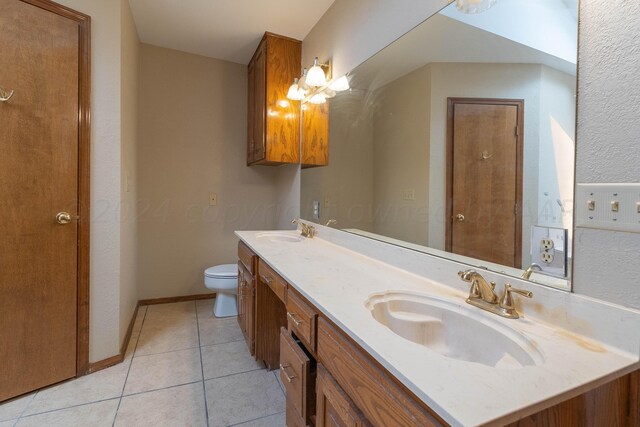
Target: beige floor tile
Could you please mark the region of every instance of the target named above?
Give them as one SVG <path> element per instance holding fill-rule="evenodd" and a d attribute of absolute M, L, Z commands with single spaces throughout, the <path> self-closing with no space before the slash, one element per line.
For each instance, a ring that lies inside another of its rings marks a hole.
<path fill-rule="evenodd" d="M 262 418 L 244 423 L 238 424 L 233 427 L 284 427 L 286 422 L 285 417 L 285 412 L 280 413 Z"/>
<path fill-rule="evenodd" d="M 208 318 L 199 318 L 198 323 L 200 338 L 200 345 L 203 346 L 226 343 L 243 340 L 245 339 L 235 317 L 218 319 L 212 316 Z"/>
<path fill-rule="evenodd" d="M 170 427 L 183 426 L 206 426 L 206 415 L 202 382 L 123 397 L 116 418 L 115 426 L 122 427 L 128 426 L 137 427 L 151 426 L 155 427 L 166 426 Z"/>
<path fill-rule="evenodd" d="M 165 322 L 147 323 L 146 319 L 135 352 L 135 356 L 152 354 L 193 348 L 197 348 L 199 345 L 197 320 L 196 322 L 195 318 L 191 320 L 176 320 L 172 322 Z"/>
<path fill-rule="evenodd" d="M 147 306 L 146 316 L 145 320 L 149 320 L 153 321 L 166 316 L 177 316 L 181 315 L 186 317 L 195 316 L 196 312 L 196 306 L 194 301 L 185 301 L 187 302 L 182 302 L 166 304 L 156 304 Z"/>
<path fill-rule="evenodd" d="M 125 387 L 124 395 L 164 388 L 177 385 L 189 383 L 202 380 L 202 371 L 199 348 L 191 349 L 145 356 L 137 356 L 133 359 Z"/>
<path fill-rule="evenodd" d="M 0 421 L 4 421 L 17 419 L 22 413 L 29 403 L 33 398 L 35 393 L 31 393 L 31 394 L 11 400 L 0 405 Z"/>
<path fill-rule="evenodd" d="M 201 316 L 213 315 L 213 307 L 215 302 L 215 298 L 211 298 L 213 299 L 200 300 L 196 301 L 196 307 L 199 318 Z"/>
<path fill-rule="evenodd" d="M 121 396 L 130 363 L 125 361 L 117 365 L 80 378 L 76 379 L 39 391 L 34 398 L 28 405 L 24 415 L 28 415 L 80 405 Z"/>
<path fill-rule="evenodd" d="M 258 369 L 263 367 L 250 354 L 246 344 L 243 340 L 234 342 L 210 346 L 202 347 L 202 360 L 205 379 L 210 379 L 228 375 L 240 373 Z"/>
<path fill-rule="evenodd" d="M 44 426 L 51 427 L 64 427 L 75 426 L 108 427 L 112 426 L 116 413 L 118 407 L 119 399 L 114 399 L 103 401 L 31 416 L 20 419 L 15 427 L 40 427 Z"/>
<path fill-rule="evenodd" d="M 0 427 L 14 427 L 14 426 L 17 421 L 18 420 L 9 420 L 7 421 L 0 421 Z"/>
<path fill-rule="evenodd" d="M 205 381 L 206 393 L 210 427 L 223 427 L 248 421 L 285 411 L 285 398 L 273 374 L 265 370 L 259 370 Z"/>

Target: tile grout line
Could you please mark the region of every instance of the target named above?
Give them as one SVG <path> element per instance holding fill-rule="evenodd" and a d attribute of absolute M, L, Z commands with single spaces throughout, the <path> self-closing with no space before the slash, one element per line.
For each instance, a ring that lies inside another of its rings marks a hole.
<path fill-rule="evenodd" d="M 127 397 L 136 396 L 144 394 L 156 392 L 171 389 L 188 385 L 191 385 L 196 384 L 201 382 L 201 380 L 197 380 L 195 381 L 178 384 L 168 386 L 160 388 L 141 391 L 121 396 L 124 397 L 122 398 Z"/>
<path fill-rule="evenodd" d="M 145 307 L 144 313 L 141 326 L 136 339 L 132 354 L 131 355 L 131 359 L 129 362 L 129 366 L 127 370 L 127 374 L 124 381 L 121 393 L 116 410 L 112 424 L 112 427 L 114 427 L 116 422 L 117 417 L 124 393 L 124 392 L 133 363 L 133 361 L 136 349 L 145 324 L 146 316 L 148 312 L 148 307 Z M 127 343 L 127 348 L 125 348 L 125 358 L 126 356 L 126 352 L 130 343 Z"/>
<path fill-rule="evenodd" d="M 22 410 L 19 415 L 15 420 L 13 424 L 13 427 L 15 427 L 23 416 L 26 411 L 31 403 L 32 403 L 36 396 L 39 392 L 39 390 L 38 390 L 31 396 L 31 400 L 30 398 L 29 401 Z"/>
<path fill-rule="evenodd" d="M 200 358 L 202 378 L 202 383 L 204 403 L 206 422 L 207 427 L 209 427 L 209 420 L 207 399 L 205 381 L 204 376 L 205 378 L 204 371 L 204 365 L 202 355 L 202 350 L 200 334 L 200 329 L 197 302 L 194 301 L 194 306 L 196 314 L 196 322 L 198 334 L 198 346 Z"/>
<path fill-rule="evenodd" d="M 201 348 L 202 347 L 210 347 L 239 342 L 244 341 L 244 338 L 241 339 L 210 344 L 185 348 L 178 349 L 158 352 L 157 353 L 141 354 L 134 357 L 140 358 L 144 357 L 157 355 L 170 353 Z"/>
<path fill-rule="evenodd" d="M 244 424 L 264 419 L 277 415 L 286 413 L 284 411 L 280 411 L 275 413 L 259 417 L 254 419 L 243 421 L 239 423 L 232 424 L 226 427 L 231 427 L 240 426 Z"/>
<path fill-rule="evenodd" d="M 21 418 L 16 420 L 16 424 L 20 419 L 29 418 L 42 415 L 61 411 L 80 407 L 109 401 L 119 399 L 118 397 L 111 397 L 109 398 L 101 399 L 94 401 L 77 404 L 60 408 L 52 409 L 44 411 L 26 415 L 21 416 Z"/>

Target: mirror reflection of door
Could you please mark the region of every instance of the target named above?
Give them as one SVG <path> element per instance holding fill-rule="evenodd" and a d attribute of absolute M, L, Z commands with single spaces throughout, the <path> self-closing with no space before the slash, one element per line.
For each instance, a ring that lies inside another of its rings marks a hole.
<path fill-rule="evenodd" d="M 522 236 L 522 161 L 524 101 L 516 100 L 460 98 L 448 98 L 447 143 L 447 208 L 446 251 L 516 268 L 521 268 Z"/>

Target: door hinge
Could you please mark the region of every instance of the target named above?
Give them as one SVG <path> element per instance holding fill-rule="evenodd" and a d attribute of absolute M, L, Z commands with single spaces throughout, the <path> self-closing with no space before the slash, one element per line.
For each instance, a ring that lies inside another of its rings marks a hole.
<path fill-rule="evenodd" d="M 518 137 L 519 135 L 519 128 L 517 125 L 515 128 L 515 136 Z"/>
<path fill-rule="evenodd" d="M 518 204 L 517 202 L 514 206 L 514 215 L 517 215 L 518 213 Z"/>

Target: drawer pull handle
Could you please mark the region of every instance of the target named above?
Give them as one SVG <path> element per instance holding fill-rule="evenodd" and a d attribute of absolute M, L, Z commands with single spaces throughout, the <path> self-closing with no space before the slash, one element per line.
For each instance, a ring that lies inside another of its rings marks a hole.
<path fill-rule="evenodd" d="M 300 326 L 302 323 L 302 321 L 297 319 L 296 316 L 296 314 L 289 312 L 287 312 L 287 316 L 294 322 L 296 326 Z"/>
<path fill-rule="evenodd" d="M 286 371 L 286 367 L 287 368 L 290 366 L 288 365 L 284 365 L 280 364 L 279 366 L 281 371 L 289 383 L 293 382 L 293 379 L 297 377 L 294 375 L 289 376 Z"/>
<path fill-rule="evenodd" d="M 271 285 L 272 281 L 272 279 L 264 275 L 260 275 L 261 278 L 263 282 L 265 282 L 267 285 Z"/>

